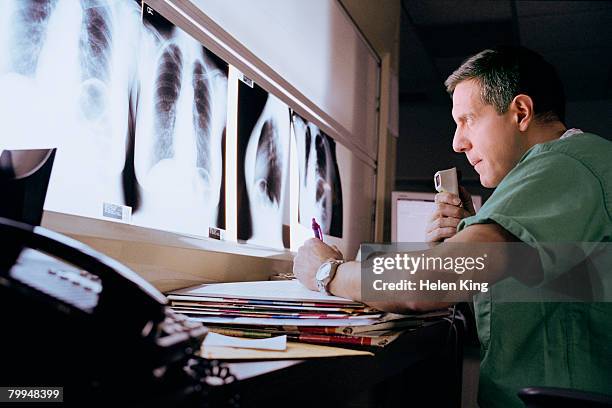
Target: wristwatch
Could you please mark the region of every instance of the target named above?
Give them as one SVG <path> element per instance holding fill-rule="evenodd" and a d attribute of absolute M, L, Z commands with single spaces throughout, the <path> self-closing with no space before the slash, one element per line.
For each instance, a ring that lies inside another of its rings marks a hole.
<path fill-rule="evenodd" d="M 318 290 L 323 294 L 327 295 L 331 295 L 328 289 L 330 282 L 334 279 L 338 266 L 345 262 L 344 260 L 330 259 L 323 263 L 318 269 L 316 273 L 316 282 Z"/>

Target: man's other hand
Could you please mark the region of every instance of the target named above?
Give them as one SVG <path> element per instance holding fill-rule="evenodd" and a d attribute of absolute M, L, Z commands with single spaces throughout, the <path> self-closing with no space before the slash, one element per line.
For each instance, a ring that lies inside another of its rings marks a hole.
<path fill-rule="evenodd" d="M 330 259 L 342 259 L 342 253 L 334 246 L 329 246 L 318 239 L 312 238 L 304 243 L 298 250 L 297 254 L 294 259 L 293 270 L 294 274 L 304 286 L 314 291 L 318 290 L 316 283 L 316 273 L 319 267 L 325 262 Z"/>
<path fill-rule="evenodd" d="M 431 217 L 427 229 L 427 242 L 439 242 L 451 237 L 457 233 L 457 226 L 462 219 L 476 214 L 470 193 L 464 187 L 460 186 L 460 196 L 445 191 L 435 195 L 436 208 Z"/>

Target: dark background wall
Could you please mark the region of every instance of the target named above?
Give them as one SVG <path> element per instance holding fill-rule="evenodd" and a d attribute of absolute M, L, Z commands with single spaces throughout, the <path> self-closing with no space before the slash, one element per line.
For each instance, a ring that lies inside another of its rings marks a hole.
<path fill-rule="evenodd" d="M 480 186 L 477 173 L 469 165 L 463 154 L 454 153 L 451 146 L 455 125 L 451 116 L 451 101 L 444 89 L 443 82 L 464 59 L 484 49 L 500 44 L 520 44 L 537 51 L 556 67 L 564 83 L 567 97 L 567 125 L 595 133 L 612 140 L 612 1 L 517 1 L 511 0 L 485 1 L 403 0 L 402 5 L 402 17 L 400 39 L 400 134 L 397 147 L 396 190 L 421 191 L 433 191 L 432 176 L 438 170 L 456 166 L 462 171 L 464 184 L 471 192 L 488 196 L 492 192 Z"/>

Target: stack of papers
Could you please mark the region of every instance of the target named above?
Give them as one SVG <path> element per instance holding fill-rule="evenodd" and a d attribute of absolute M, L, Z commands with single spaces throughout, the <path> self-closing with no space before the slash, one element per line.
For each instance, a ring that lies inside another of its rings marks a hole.
<path fill-rule="evenodd" d="M 357 302 L 334 296 L 328 296 L 307 289 L 296 280 L 227 283 L 202 285 L 172 292 L 167 295 L 174 311 L 187 315 L 190 319 L 205 323 L 211 331 L 228 336 L 259 339 L 269 338 L 277 336 L 287 336 L 288 341 L 324 344 L 337 344 L 384 347 L 406 330 L 421 325 L 425 320 L 443 315 L 448 315 L 446 311 L 425 314 L 403 315 L 384 313 Z"/>

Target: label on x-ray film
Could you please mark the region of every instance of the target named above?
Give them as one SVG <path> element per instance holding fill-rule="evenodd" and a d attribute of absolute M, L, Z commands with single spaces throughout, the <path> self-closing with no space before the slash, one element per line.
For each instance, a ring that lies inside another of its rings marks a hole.
<path fill-rule="evenodd" d="M 241 72 L 239 75 L 239 79 L 248 86 L 252 88 L 253 88 L 254 84 L 254 81 L 243 74 Z"/>
<path fill-rule="evenodd" d="M 215 239 L 218 240 L 224 240 L 224 230 L 217 228 L 213 227 L 209 227 L 209 232 L 208 234 L 209 238 Z"/>
<path fill-rule="evenodd" d="M 111 218 L 119 221 L 127 223 L 131 222 L 132 208 L 128 206 L 121 205 L 103 202 L 103 211 L 102 216 L 107 218 Z"/>

